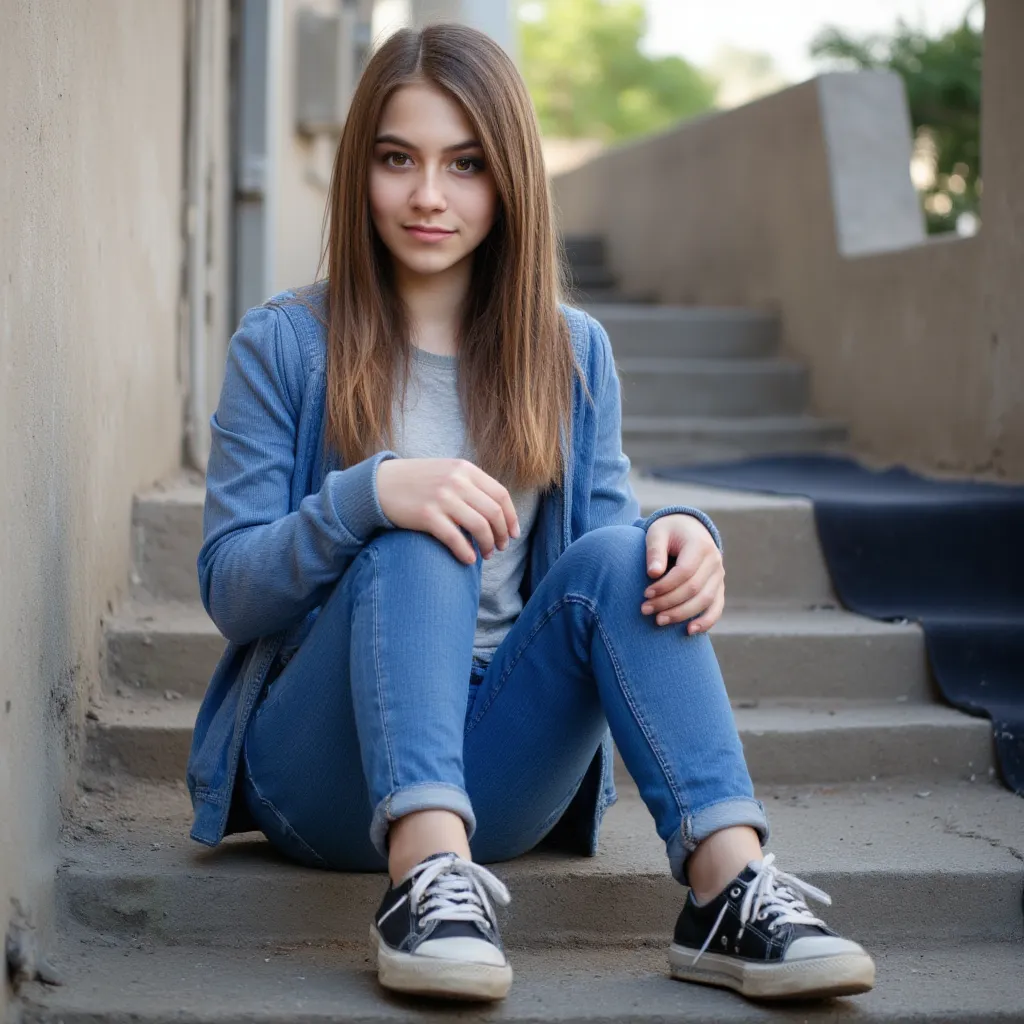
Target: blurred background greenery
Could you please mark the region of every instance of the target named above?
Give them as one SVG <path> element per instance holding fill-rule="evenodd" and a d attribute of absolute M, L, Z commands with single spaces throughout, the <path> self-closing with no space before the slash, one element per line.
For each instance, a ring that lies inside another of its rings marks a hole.
<path fill-rule="evenodd" d="M 735 105 L 789 84 L 768 54 L 730 48 L 702 68 L 677 55 L 651 55 L 642 44 L 648 31 L 648 12 L 643 0 L 521 0 L 518 10 L 520 64 L 536 107 L 545 137 L 556 140 L 588 140 L 591 146 L 608 145 L 662 130 L 677 122 L 720 107 Z M 920 195 L 930 233 L 956 230 L 965 235 L 977 231 L 980 193 L 980 105 L 982 44 L 979 15 L 983 0 L 964 0 L 962 20 L 950 29 L 932 32 L 901 18 L 885 33 L 857 34 L 827 24 L 810 43 L 810 55 L 820 71 L 888 68 L 900 75 L 906 87 L 916 144 L 911 172 Z"/>

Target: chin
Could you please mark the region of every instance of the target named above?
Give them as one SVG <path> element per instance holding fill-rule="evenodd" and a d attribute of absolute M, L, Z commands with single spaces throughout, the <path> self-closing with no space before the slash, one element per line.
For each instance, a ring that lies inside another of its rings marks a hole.
<path fill-rule="evenodd" d="M 460 263 L 468 254 L 461 255 L 454 259 L 447 255 L 441 258 L 441 254 L 436 254 L 433 258 L 421 253 L 411 255 L 404 253 L 399 253 L 396 258 L 409 272 L 423 276 L 432 276 L 445 272 Z"/>

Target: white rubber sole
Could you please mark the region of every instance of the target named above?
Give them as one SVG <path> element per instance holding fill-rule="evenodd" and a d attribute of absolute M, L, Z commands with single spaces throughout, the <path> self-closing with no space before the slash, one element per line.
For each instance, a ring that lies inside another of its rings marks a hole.
<path fill-rule="evenodd" d="M 826 998 L 864 993 L 874 988 L 875 964 L 868 954 L 849 953 L 770 964 L 754 963 L 706 951 L 696 963 L 698 951 L 673 944 L 668 952 L 671 976 L 681 980 L 729 988 L 753 999 L 779 999 Z"/>
<path fill-rule="evenodd" d="M 513 976 L 511 967 L 439 959 L 391 950 L 382 940 L 374 924 L 370 926 L 370 939 L 372 952 L 376 959 L 380 984 L 389 990 L 438 998 L 479 1001 L 493 1001 L 505 998 L 510 990 Z"/>

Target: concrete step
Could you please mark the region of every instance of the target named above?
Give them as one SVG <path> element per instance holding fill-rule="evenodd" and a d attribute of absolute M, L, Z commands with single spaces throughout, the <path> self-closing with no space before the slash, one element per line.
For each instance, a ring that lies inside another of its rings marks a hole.
<path fill-rule="evenodd" d="M 602 265 L 606 263 L 606 248 L 603 236 L 575 235 L 562 237 L 562 242 L 566 259 L 571 265 Z"/>
<path fill-rule="evenodd" d="M 836 700 L 801 704 L 761 701 L 754 707 L 736 705 L 734 712 L 751 774 L 758 785 L 854 782 L 858 780 L 906 778 L 934 782 L 987 776 L 993 764 L 991 723 L 940 705 L 890 701 L 875 703 Z M 169 701 L 141 695 L 107 699 L 97 710 L 98 719 L 90 723 L 87 759 L 92 768 L 149 780 L 170 781 L 183 779 L 198 702 L 186 699 Z"/>
<path fill-rule="evenodd" d="M 623 415 L 708 417 L 779 416 L 800 414 L 805 410 L 808 398 L 807 372 L 803 366 L 780 359 L 702 359 L 626 357 L 617 362 L 621 385 Z"/>
<path fill-rule="evenodd" d="M 572 281 L 576 288 L 586 289 L 593 288 L 614 289 L 617 279 L 604 264 L 573 263 L 570 268 Z"/>
<path fill-rule="evenodd" d="M 629 305 L 588 305 L 588 310 L 607 331 L 617 359 L 639 357 L 718 358 L 756 358 L 774 355 L 779 343 L 779 321 L 770 313 L 741 309 L 633 304 Z"/>
<path fill-rule="evenodd" d="M 140 493 L 134 498 L 132 518 L 133 546 L 133 592 L 176 601 L 197 601 L 199 597 L 196 561 L 202 542 L 202 525 L 205 490 L 202 478 L 183 475 L 164 482 L 149 490 Z"/>
<path fill-rule="evenodd" d="M 702 508 L 712 516 L 723 535 L 728 554 L 728 591 L 731 603 L 772 602 L 804 606 L 836 602 L 818 546 L 812 505 L 807 499 L 755 494 L 660 481 L 633 473 L 632 482 L 645 516 L 664 506 L 683 504 Z M 135 501 L 133 517 L 135 544 L 135 593 L 173 602 L 194 602 L 199 598 L 195 563 L 202 542 L 203 486 L 186 481 L 170 481 L 163 488 L 140 494 Z"/>
<path fill-rule="evenodd" d="M 839 602 L 834 593 L 818 540 L 812 503 L 804 497 L 771 495 L 702 486 L 696 484 L 665 481 L 633 472 L 631 481 L 644 517 L 663 507 L 682 505 L 703 509 L 713 519 L 723 538 L 727 573 L 727 592 L 729 605 L 767 604 L 799 607 L 834 606 Z"/>
<path fill-rule="evenodd" d="M 846 440 L 846 431 L 841 425 L 811 416 L 669 416 L 629 415 L 622 418 L 623 449 L 637 469 L 734 459 L 764 454 L 779 454 L 838 450 Z"/>
<path fill-rule="evenodd" d="M 610 304 L 621 305 L 653 305 L 657 298 L 651 293 L 625 293 L 614 287 L 587 286 L 570 288 L 565 300 L 571 305 L 589 309 L 593 306 Z"/>
<path fill-rule="evenodd" d="M 1024 801 L 998 786 L 978 782 L 920 788 L 880 785 L 759 789 L 773 828 L 769 845 L 781 868 L 829 892 L 834 904 L 820 912 L 833 927 L 864 943 L 904 942 L 910 949 L 922 942 L 1015 941 L 1024 937 L 1020 890 L 1024 872 Z M 138 785 L 118 794 L 90 793 L 64 831 L 65 861 L 56 881 L 63 919 L 111 938 L 130 937 L 144 943 L 242 944 L 364 941 L 369 921 L 385 886 L 381 874 L 350 874 L 301 868 L 277 855 L 259 833 L 231 836 L 213 851 L 188 840 L 191 817 L 187 795 L 179 788 Z M 681 906 L 683 890 L 669 875 L 664 847 L 634 787 L 623 787 L 620 801 L 607 812 L 596 857 L 580 858 L 541 847 L 522 857 L 491 866 L 509 887 L 514 899 L 503 917 L 503 932 L 513 949 L 664 944 Z"/>
<path fill-rule="evenodd" d="M 822 608 L 814 610 L 730 607 L 711 635 L 730 694 L 741 700 L 857 697 L 882 701 L 931 699 L 932 693 L 923 638 L 917 625 L 878 622 L 835 609 Z M 198 603 L 191 604 L 133 605 L 107 625 L 105 686 L 109 694 L 125 688 L 161 696 L 167 691 L 188 697 L 201 697 L 226 643 Z"/>
<path fill-rule="evenodd" d="M 155 948 L 77 938 L 64 941 L 55 958 L 69 981 L 61 989 L 34 985 L 26 993 L 24 1024 L 315 1024 L 341 1021 L 380 1024 L 422 1019 L 529 1024 L 663 1024 L 667 1022 L 757 1024 L 773 1021 L 817 1024 L 851 1017 L 864 1024 L 981 1024 L 1020 1021 L 1019 1008 L 1024 1002 L 1024 947 L 1017 944 L 971 943 L 954 948 L 892 945 L 873 949 L 877 970 L 875 990 L 855 998 L 777 1007 L 758 1005 L 721 990 L 676 982 L 668 976 L 665 945 L 628 949 L 509 949 L 515 980 L 507 1000 L 484 1008 L 422 1003 L 388 994 L 378 986 L 366 939 L 347 944 L 329 942 L 263 947 L 251 943 L 232 949 L 187 945 Z"/>

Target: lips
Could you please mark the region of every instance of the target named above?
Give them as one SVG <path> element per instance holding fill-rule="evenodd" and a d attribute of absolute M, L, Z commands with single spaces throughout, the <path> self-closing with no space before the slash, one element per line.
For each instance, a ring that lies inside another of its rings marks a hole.
<path fill-rule="evenodd" d="M 454 233 L 454 231 L 437 227 L 416 225 L 408 225 L 405 230 L 421 234 L 426 234 L 438 236 L 446 236 Z"/>

